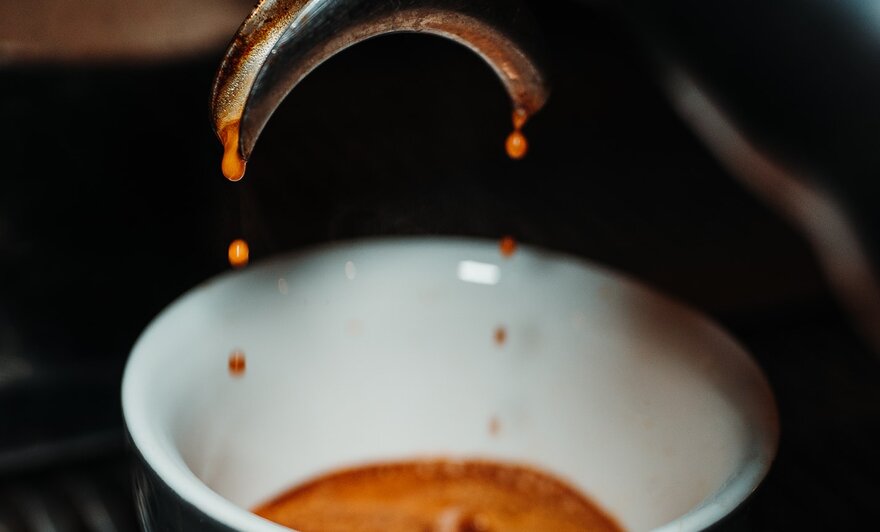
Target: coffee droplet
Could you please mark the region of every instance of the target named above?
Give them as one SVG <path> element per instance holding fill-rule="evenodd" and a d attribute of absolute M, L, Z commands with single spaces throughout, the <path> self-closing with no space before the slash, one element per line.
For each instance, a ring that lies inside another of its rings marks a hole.
<path fill-rule="evenodd" d="M 243 239 L 236 239 L 229 245 L 228 252 L 228 259 L 231 266 L 238 268 L 246 266 L 249 260 L 249 250 L 248 245 Z"/>
<path fill-rule="evenodd" d="M 513 237 L 509 236 L 504 236 L 499 243 L 499 249 L 502 256 L 507 257 L 511 257 L 515 252 L 517 248 L 517 242 Z"/>
<path fill-rule="evenodd" d="M 508 156 L 512 159 L 517 160 L 522 159 L 526 155 L 528 148 L 528 143 L 526 138 L 520 130 L 514 130 L 507 138 L 505 145 Z"/>
<path fill-rule="evenodd" d="M 512 120 L 514 129 L 518 130 L 522 128 L 525 124 L 528 118 L 527 112 L 523 108 L 519 108 L 514 110 Z"/>
<path fill-rule="evenodd" d="M 507 335 L 505 327 L 498 327 L 494 333 L 494 339 L 496 344 L 500 346 L 504 344 L 506 340 Z"/>
<path fill-rule="evenodd" d="M 246 367 L 246 359 L 244 354 L 241 350 L 236 350 L 231 353 L 228 360 L 228 369 L 231 376 L 241 376 L 244 374 Z"/>
<path fill-rule="evenodd" d="M 234 182 L 240 180 L 243 176 L 245 172 L 246 162 L 240 155 L 239 142 L 239 122 L 235 121 L 225 126 L 220 132 L 220 137 L 224 147 L 224 154 L 222 159 L 221 168 L 224 175 L 227 179 Z"/>
<path fill-rule="evenodd" d="M 497 416 L 493 416 L 489 422 L 489 432 L 491 436 L 497 436 L 500 430 L 500 422 Z"/>
<path fill-rule="evenodd" d="M 528 143 L 526 138 L 523 134 L 521 130 L 528 118 L 528 115 L 524 109 L 518 108 L 513 111 L 512 120 L 514 131 L 507 137 L 505 145 L 506 151 L 509 157 L 515 160 L 522 159 L 526 154 L 528 150 Z"/>

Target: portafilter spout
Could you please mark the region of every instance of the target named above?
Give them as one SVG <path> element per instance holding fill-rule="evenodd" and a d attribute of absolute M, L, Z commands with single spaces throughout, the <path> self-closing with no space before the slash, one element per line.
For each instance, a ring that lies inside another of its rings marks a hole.
<path fill-rule="evenodd" d="M 250 156 L 261 132 L 271 116 L 290 91 L 318 65 L 348 47 L 375 36 L 401 32 L 426 33 L 444 37 L 464 45 L 478 54 L 493 68 L 508 92 L 520 124 L 544 105 L 548 94 L 546 79 L 538 63 L 540 40 L 530 15 L 518 0 L 261 0 L 239 29 L 226 54 L 214 82 L 211 105 L 214 128 L 226 148 L 223 167 L 227 177 L 236 181 L 244 173 L 244 163 Z"/>

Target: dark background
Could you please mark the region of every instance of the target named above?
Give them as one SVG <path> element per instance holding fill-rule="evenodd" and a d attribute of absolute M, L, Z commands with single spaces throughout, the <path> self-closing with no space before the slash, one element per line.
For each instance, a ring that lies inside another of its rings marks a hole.
<path fill-rule="evenodd" d="M 119 404 L 119 381 L 128 350 L 150 318 L 189 287 L 226 269 L 226 245 L 237 236 L 249 240 L 252 259 L 325 241 L 373 235 L 450 234 L 490 237 L 511 234 L 523 242 L 565 251 L 626 271 L 716 317 L 746 344 L 767 373 L 779 401 L 783 434 L 778 462 L 742 516 L 726 527 L 759 530 L 853 528 L 880 517 L 877 457 L 880 403 L 878 358 L 859 340 L 831 296 L 803 239 L 723 171 L 670 109 L 654 80 L 645 52 L 623 22 L 605 10 L 555 3 L 552 8 L 535 5 L 549 48 L 554 91 L 546 108 L 525 126 L 531 149 L 524 161 L 508 161 L 502 147 L 510 126 L 509 100 L 491 70 L 465 48 L 436 38 L 405 35 L 380 38 L 346 51 L 317 70 L 291 94 L 264 131 L 241 183 L 226 183 L 219 171 L 221 149 L 209 126 L 208 102 L 211 80 L 224 50 L 198 57 L 148 64 L 46 65 L 0 68 L 0 144 L 4 156 L 0 171 L 0 530 L 130 530 L 134 525 Z"/>

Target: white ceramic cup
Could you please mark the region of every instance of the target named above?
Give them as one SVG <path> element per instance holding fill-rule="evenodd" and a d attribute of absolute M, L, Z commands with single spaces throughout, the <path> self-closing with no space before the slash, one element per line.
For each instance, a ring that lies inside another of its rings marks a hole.
<path fill-rule="evenodd" d="M 629 530 L 699 530 L 714 524 L 743 502 L 765 476 L 776 450 L 778 428 L 774 398 L 761 372 L 742 348 L 709 319 L 621 275 L 565 255 L 522 247 L 510 258 L 501 257 L 496 242 L 460 239 L 387 239 L 338 244 L 266 261 L 222 276 L 192 290 L 162 313 L 145 331 L 132 352 L 123 383 L 123 409 L 130 438 L 144 468 L 137 491 L 145 529 L 182 529 L 194 522 L 220 530 L 270 531 L 282 529 L 247 510 L 306 479 L 347 466 L 420 457 L 489 458 L 537 466 L 571 483 Z M 235 348 L 246 353 L 247 367 L 243 377 L 230 376 L 226 359 Z M 495 340 L 499 326 L 507 332 L 503 344 Z"/>

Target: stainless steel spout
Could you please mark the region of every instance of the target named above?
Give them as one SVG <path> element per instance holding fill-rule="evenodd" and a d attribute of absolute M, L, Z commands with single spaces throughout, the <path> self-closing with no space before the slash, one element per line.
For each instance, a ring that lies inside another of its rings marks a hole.
<path fill-rule="evenodd" d="M 515 109 L 529 117 L 543 106 L 548 94 L 545 77 L 538 63 L 538 37 L 529 15 L 517 0 L 262 0 L 242 25 L 229 48 L 215 79 L 212 94 L 212 112 L 215 131 L 226 144 L 230 128 L 237 128 L 238 154 L 244 161 L 249 158 L 261 132 L 273 113 L 290 91 L 317 66 L 340 51 L 369 38 L 389 33 L 408 32 L 434 34 L 463 44 L 478 54 L 491 66 L 506 88 Z"/>

